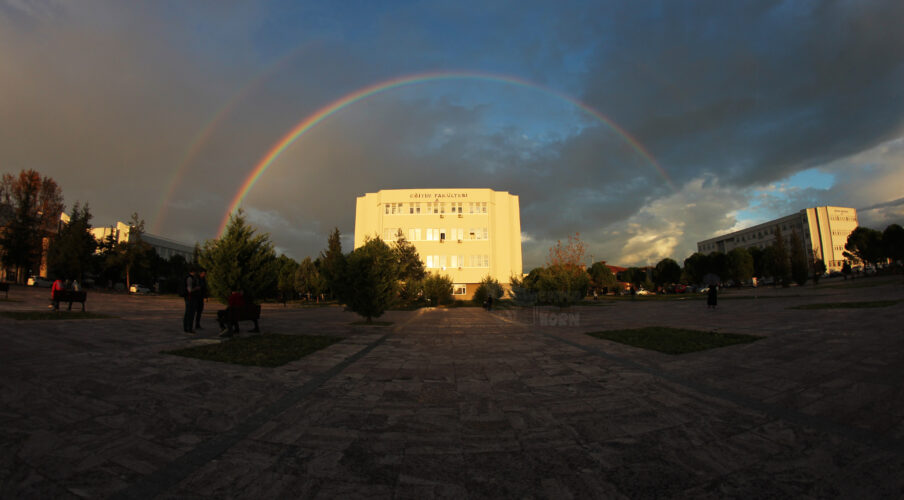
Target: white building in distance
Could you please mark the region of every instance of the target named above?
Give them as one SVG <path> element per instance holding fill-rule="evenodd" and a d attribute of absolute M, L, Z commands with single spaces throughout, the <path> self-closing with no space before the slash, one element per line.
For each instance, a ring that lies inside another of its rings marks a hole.
<path fill-rule="evenodd" d="M 389 243 L 395 242 L 399 231 L 415 246 L 427 271 L 447 275 L 452 279 L 455 299 L 469 299 L 480 282 L 489 275 L 504 286 L 510 283 L 510 276 L 522 277 L 522 255 L 519 198 L 506 192 L 487 189 L 397 189 L 368 193 L 357 198 L 354 247 L 362 247 L 367 237 L 378 237 Z"/>
<path fill-rule="evenodd" d="M 856 210 L 852 208 L 828 206 L 805 208 L 797 213 L 759 224 L 755 226 L 705 240 L 697 243 L 698 252 L 705 253 L 715 252 L 727 253 L 736 247 L 750 248 L 754 247 L 763 249 L 775 242 L 775 229 L 780 226 L 783 237 L 789 246 L 791 233 L 796 232 L 802 239 L 807 255 L 822 260 L 829 271 L 840 271 L 845 260 L 843 253 L 848 236 L 859 225 Z"/>

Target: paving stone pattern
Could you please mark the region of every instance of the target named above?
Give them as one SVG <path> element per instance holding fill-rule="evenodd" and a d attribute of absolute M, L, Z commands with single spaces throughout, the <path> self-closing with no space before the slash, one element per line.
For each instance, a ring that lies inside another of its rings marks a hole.
<path fill-rule="evenodd" d="M 732 498 L 904 498 L 904 302 L 881 309 L 791 310 L 789 306 L 811 303 L 904 298 L 901 278 L 861 280 L 874 285 L 745 290 L 724 294 L 717 311 L 707 310 L 704 301 L 618 301 L 560 311 L 554 308 L 492 311 L 470 308 L 388 312 L 392 327 L 353 326 L 356 316 L 337 307 L 303 308 L 265 304 L 260 325 L 264 333 L 338 335 L 345 340 L 278 369 L 246 367 L 167 355 L 160 351 L 218 341 L 212 302 L 206 306 L 204 329 L 192 337 L 181 332 L 181 298 L 89 293 L 88 310 L 118 316 L 110 320 L 0 321 L 0 498 L 334 498 L 338 497 L 435 498 Z M 766 336 L 758 342 L 679 356 L 661 354 L 590 337 L 587 331 L 655 325 L 683 327 Z M 14 286 L 0 310 L 46 310 L 48 291 Z M 731 295 L 757 298 L 730 300 Z"/>

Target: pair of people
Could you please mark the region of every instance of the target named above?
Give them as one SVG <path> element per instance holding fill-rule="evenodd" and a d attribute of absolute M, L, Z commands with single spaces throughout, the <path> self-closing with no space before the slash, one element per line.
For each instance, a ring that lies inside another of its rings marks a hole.
<path fill-rule="evenodd" d="M 195 333 L 195 330 L 203 329 L 200 323 L 201 315 L 203 311 L 204 301 L 208 294 L 206 278 L 206 271 L 193 269 L 185 279 L 184 288 L 185 311 L 183 319 L 183 328 L 185 333 Z"/>
<path fill-rule="evenodd" d="M 221 330 L 220 337 L 231 337 L 239 331 L 238 321 L 234 320 L 230 322 L 228 319 L 229 308 L 240 308 L 253 303 L 250 297 L 245 295 L 242 290 L 233 290 L 227 300 L 227 308 L 222 310 L 217 311 L 217 319 Z M 253 319 L 254 327 L 250 332 L 255 333 L 259 332 L 259 325 L 257 319 Z"/>

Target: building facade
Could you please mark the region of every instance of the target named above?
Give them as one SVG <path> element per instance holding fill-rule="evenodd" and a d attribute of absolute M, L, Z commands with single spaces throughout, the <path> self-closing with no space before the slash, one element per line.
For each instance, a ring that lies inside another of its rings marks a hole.
<path fill-rule="evenodd" d="M 379 191 L 357 197 L 354 248 L 362 246 L 367 238 L 379 237 L 388 243 L 396 241 L 399 232 L 415 246 L 428 272 L 448 275 L 453 281 L 453 294 L 456 299 L 471 299 L 480 281 L 489 276 L 507 286 L 512 276 L 522 277 L 522 258 L 519 197 L 506 192 L 487 189 L 402 189 Z"/>
<path fill-rule="evenodd" d="M 789 245 L 792 232 L 796 232 L 801 238 L 808 255 L 822 260 L 829 271 L 840 271 L 845 260 L 843 253 L 848 236 L 858 225 L 856 209 L 844 207 L 824 206 L 804 209 L 797 213 L 703 241 L 697 243 L 698 251 L 702 253 L 718 252 L 726 253 L 737 247 L 750 248 L 755 247 L 763 249 L 774 243 L 776 228 L 780 228 L 784 239 Z"/>
<path fill-rule="evenodd" d="M 181 255 L 188 262 L 193 261 L 194 255 L 194 247 L 189 245 L 148 233 L 141 233 L 141 240 L 150 245 L 162 259 L 168 260 L 175 255 Z M 100 244 L 112 236 L 114 241 L 118 243 L 129 241 L 131 237 L 129 225 L 118 220 L 115 224 L 108 226 L 95 227 L 91 229 L 91 233 Z"/>

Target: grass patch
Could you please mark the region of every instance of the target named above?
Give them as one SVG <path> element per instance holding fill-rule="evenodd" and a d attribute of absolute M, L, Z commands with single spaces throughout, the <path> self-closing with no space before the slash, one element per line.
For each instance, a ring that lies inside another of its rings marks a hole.
<path fill-rule="evenodd" d="M 393 324 L 393 322 L 387 321 L 372 321 L 371 323 L 367 323 L 365 319 L 360 321 L 352 322 L 351 325 L 358 326 L 375 326 L 382 327 L 389 326 Z"/>
<path fill-rule="evenodd" d="M 199 359 L 251 366 L 276 367 L 294 361 L 342 340 L 338 337 L 267 334 L 236 338 L 218 343 L 198 346 L 170 351 L 164 351 L 164 353 Z"/>
<path fill-rule="evenodd" d="M 834 309 L 852 309 L 888 307 L 896 304 L 902 301 L 898 300 L 885 300 L 881 301 L 842 302 L 834 303 L 825 303 L 809 304 L 791 307 L 788 309 L 807 310 Z"/>
<path fill-rule="evenodd" d="M 594 337 L 646 349 L 654 350 L 668 354 L 682 354 L 738 344 L 754 342 L 762 337 L 741 334 L 721 333 L 663 327 L 647 327 L 638 329 L 612 330 L 587 333 Z"/>
<path fill-rule="evenodd" d="M 17 320 L 62 320 L 85 319 L 106 319 L 115 318 L 115 316 L 91 312 L 71 311 L 5 311 L 0 313 L 0 316 L 2 316 Z"/>

